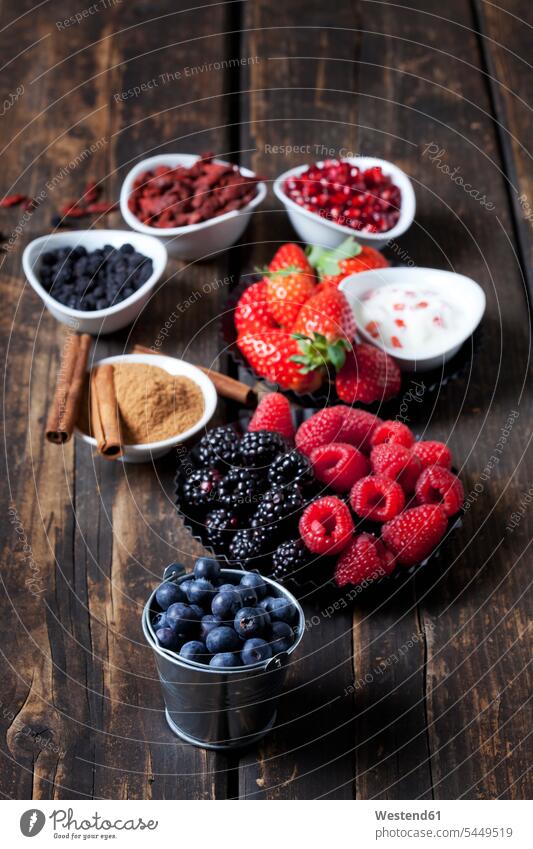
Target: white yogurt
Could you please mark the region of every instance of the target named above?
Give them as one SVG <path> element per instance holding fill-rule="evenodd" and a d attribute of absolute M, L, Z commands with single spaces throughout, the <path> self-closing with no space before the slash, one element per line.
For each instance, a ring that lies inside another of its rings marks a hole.
<path fill-rule="evenodd" d="M 393 353 L 400 354 L 407 357 L 432 356 L 448 349 L 461 336 L 468 330 L 469 318 L 453 300 L 430 288 L 407 288 L 390 284 L 363 293 L 360 298 L 359 307 L 356 311 L 357 323 L 376 343 Z"/>

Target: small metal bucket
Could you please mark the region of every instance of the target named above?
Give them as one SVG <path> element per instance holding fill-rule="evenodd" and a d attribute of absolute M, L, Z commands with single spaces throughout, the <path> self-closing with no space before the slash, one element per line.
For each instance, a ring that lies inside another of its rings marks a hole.
<path fill-rule="evenodd" d="M 222 670 L 183 659 L 176 654 L 159 646 L 151 625 L 150 614 L 155 596 L 155 589 L 143 610 L 142 623 L 144 634 L 155 655 L 165 703 L 167 721 L 173 732 L 190 744 L 209 749 L 224 750 L 250 745 L 263 737 L 275 723 L 278 699 L 281 694 L 289 658 L 298 647 L 303 636 L 305 625 L 304 613 L 299 603 L 285 588 L 270 579 L 260 576 L 273 589 L 273 595 L 286 597 L 298 610 L 298 621 L 295 641 L 288 652 L 277 654 L 267 661 L 251 666 Z M 164 579 L 180 582 L 191 576 L 183 573 L 179 578 L 174 565 L 165 570 Z M 221 573 L 223 577 L 240 579 L 244 573 L 240 570 L 222 568 Z"/>

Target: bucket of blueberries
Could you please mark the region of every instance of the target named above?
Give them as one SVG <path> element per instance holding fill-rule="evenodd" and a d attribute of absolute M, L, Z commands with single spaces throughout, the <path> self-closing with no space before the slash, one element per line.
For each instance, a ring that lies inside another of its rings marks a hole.
<path fill-rule="evenodd" d="M 249 745 L 261 739 L 274 725 L 279 697 L 282 691 L 288 662 L 302 640 L 305 624 L 303 610 L 295 598 L 282 586 L 258 573 L 220 567 L 215 559 L 203 557 L 197 560 L 191 575 L 179 564 L 172 564 L 165 569 L 163 581 L 150 596 L 143 611 L 142 623 L 144 634 L 155 655 L 164 698 L 167 722 L 174 733 L 187 742 L 207 749 L 224 750 Z"/>

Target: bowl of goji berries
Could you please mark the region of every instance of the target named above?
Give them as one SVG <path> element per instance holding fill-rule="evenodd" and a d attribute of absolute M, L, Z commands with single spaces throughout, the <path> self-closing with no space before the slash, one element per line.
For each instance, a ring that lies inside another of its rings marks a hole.
<path fill-rule="evenodd" d="M 189 260 L 207 258 L 226 249 L 237 241 L 245 230 L 253 211 L 266 197 L 266 186 L 254 172 L 219 159 L 215 159 L 212 154 L 195 155 L 189 154 L 162 154 L 142 160 L 128 174 L 122 186 L 120 197 L 121 214 L 131 228 L 141 233 L 157 236 L 165 245 L 172 256 Z"/>

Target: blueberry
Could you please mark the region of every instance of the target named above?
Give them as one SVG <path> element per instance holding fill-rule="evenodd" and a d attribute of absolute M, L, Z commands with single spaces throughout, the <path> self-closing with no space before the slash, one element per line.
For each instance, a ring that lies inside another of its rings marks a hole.
<path fill-rule="evenodd" d="M 259 574 L 252 572 L 244 574 L 240 582 L 239 586 L 254 589 L 259 600 L 265 597 L 267 593 L 267 585 L 264 580 Z"/>
<path fill-rule="evenodd" d="M 262 635 L 270 621 L 269 615 L 261 608 L 257 607 L 243 607 L 237 612 L 234 622 L 234 628 L 238 635 L 244 638 L 257 637 Z"/>
<path fill-rule="evenodd" d="M 228 626 L 222 625 L 211 630 L 206 639 L 206 644 L 209 651 L 214 654 L 222 652 L 226 652 L 239 651 L 242 645 L 240 640 L 234 629 Z"/>
<path fill-rule="evenodd" d="M 294 636 L 291 626 L 284 622 L 274 622 L 271 626 L 269 635 L 270 643 L 273 653 L 284 652 L 288 651 L 294 642 Z"/>
<path fill-rule="evenodd" d="M 177 650 L 180 643 L 179 639 L 175 631 L 169 627 L 164 627 L 156 630 L 156 637 L 160 645 L 164 648 L 172 650 Z"/>
<path fill-rule="evenodd" d="M 170 605 L 166 612 L 167 620 L 171 628 L 179 635 L 187 636 L 193 632 L 198 624 L 198 620 L 193 610 L 186 604 L 179 602 Z"/>
<path fill-rule="evenodd" d="M 157 603 L 162 610 L 166 610 L 170 605 L 179 602 L 186 602 L 187 599 L 185 593 L 179 585 L 166 581 L 159 586 L 155 596 Z"/>
<path fill-rule="evenodd" d="M 270 613 L 270 607 L 272 603 L 277 601 L 277 598 L 272 596 L 267 596 L 260 601 L 258 606 L 265 610 L 266 612 Z"/>
<path fill-rule="evenodd" d="M 190 608 L 194 615 L 198 622 L 199 621 L 203 618 L 203 617 L 205 613 L 204 609 L 199 605 L 197 604 L 192 604 L 191 603 Z"/>
<path fill-rule="evenodd" d="M 242 606 L 242 601 L 240 595 L 233 590 L 220 592 L 213 598 L 211 606 L 212 613 L 219 618 L 223 620 L 233 620 L 237 612 Z"/>
<path fill-rule="evenodd" d="M 237 586 L 233 584 L 226 583 L 224 584 L 223 584 L 218 587 L 218 591 L 219 593 L 224 592 L 230 592 L 228 591 L 234 592 L 238 591 L 238 586 Z"/>
<path fill-rule="evenodd" d="M 209 663 L 210 666 L 218 668 L 225 668 L 237 667 L 242 665 L 239 655 L 228 652 L 214 654 Z"/>
<path fill-rule="evenodd" d="M 194 604 L 207 605 L 216 593 L 216 590 L 211 582 L 204 578 L 200 578 L 192 581 L 187 585 L 186 591 L 189 602 Z"/>
<path fill-rule="evenodd" d="M 212 558 L 202 557 L 197 560 L 194 567 L 194 577 L 197 579 L 204 578 L 212 581 L 217 579 L 220 574 L 220 567 L 217 561 Z"/>
<path fill-rule="evenodd" d="M 272 657 L 272 650 L 269 644 L 264 639 L 258 638 L 251 638 L 245 642 L 241 654 L 241 659 L 244 665 L 249 665 L 264 661 Z"/>
<path fill-rule="evenodd" d="M 205 640 L 210 632 L 222 624 L 218 617 L 211 614 L 209 614 L 202 617 L 200 629 L 202 638 Z"/>
<path fill-rule="evenodd" d="M 208 659 L 208 653 L 205 646 L 202 642 L 195 640 L 185 643 L 181 648 L 179 653 L 182 658 L 200 663 L 206 663 Z"/>
<path fill-rule="evenodd" d="M 168 627 L 168 623 L 166 618 L 166 614 L 163 612 L 155 614 L 152 620 L 152 627 L 154 631 L 156 631 L 161 628 Z"/>
<path fill-rule="evenodd" d="M 246 607 L 258 607 L 258 596 L 256 590 L 253 588 L 239 585 L 239 592 L 242 599 L 242 604 Z"/>
<path fill-rule="evenodd" d="M 297 616 L 297 611 L 293 604 L 285 598 L 279 597 L 281 598 L 273 598 L 269 606 L 268 611 L 273 622 L 284 622 L 290 624 L 294 622 Z"/>

